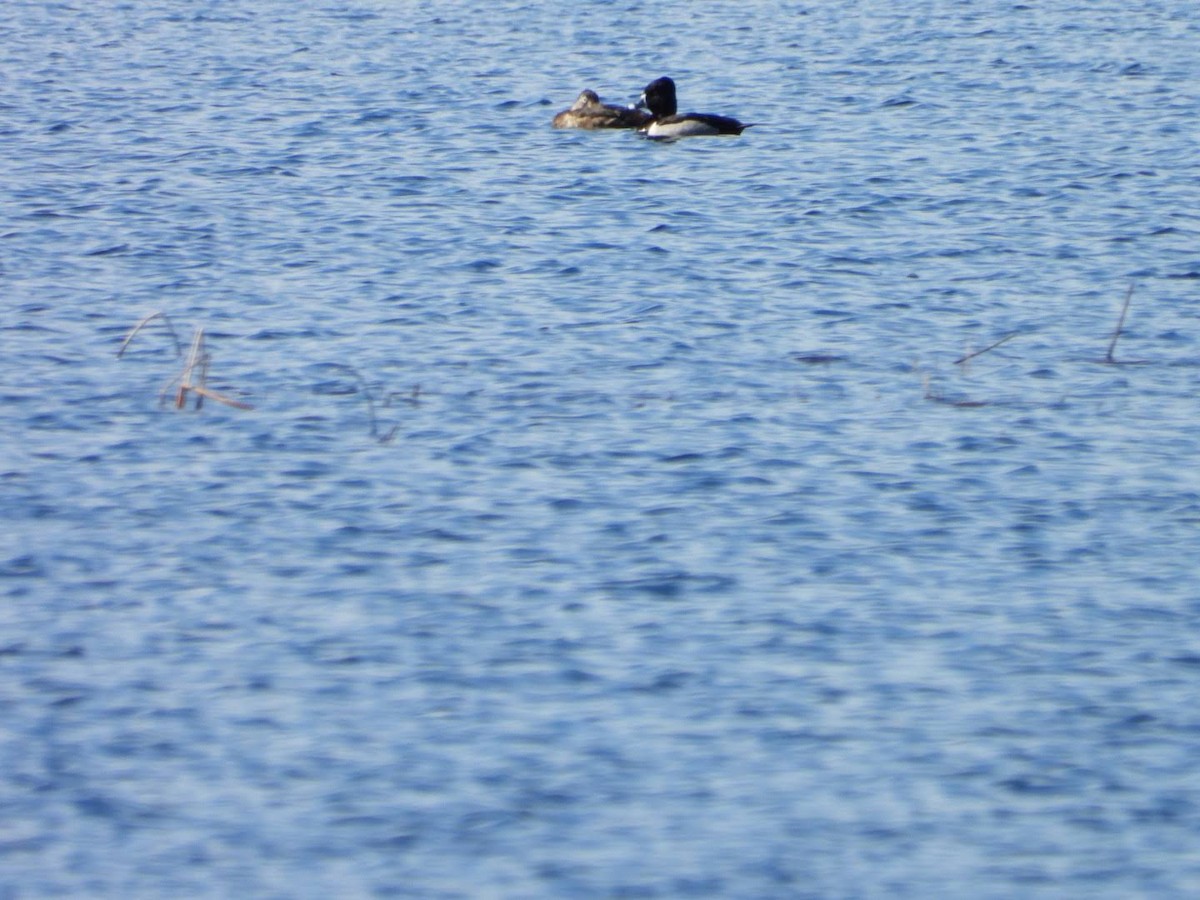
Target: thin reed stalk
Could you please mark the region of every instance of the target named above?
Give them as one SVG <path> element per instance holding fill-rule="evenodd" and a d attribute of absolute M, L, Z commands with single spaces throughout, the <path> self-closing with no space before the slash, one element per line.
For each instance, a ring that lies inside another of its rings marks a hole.
<path fill-rule="evenodd" d="M 1131 282 L 1127 291 L 1119 318 L 1111 338 L 1105 358 L 1105 362 L 1111 364 L 1115 363 L 1114 354 L 1116 344 L 1122 332 L 1124 323 L 1131 303 L 1131 299 L 1134 289 L 1134 283 Z"/>

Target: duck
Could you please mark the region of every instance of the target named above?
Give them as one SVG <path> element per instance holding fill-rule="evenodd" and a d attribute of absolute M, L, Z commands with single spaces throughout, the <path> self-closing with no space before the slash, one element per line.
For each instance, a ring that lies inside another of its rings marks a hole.
<path fill-rule="evenodd" d="M 621 107 L 602 103 L 597 93 L 589 89 L 584 89 L 570 108 L 555 115 L 552 121 L 553 128 L 600 129 L 631 128 L 640 128 L 650 124 L 653 118 L 652 114 L 633 107 Z"/>
<path fill-rule="evenodd" d="M 650 138 L 667 139 L 694 136 L 721 135 L 738 135 L 755 123 L 743 123 L 731 117 L 702 113 L 677 114 L 676 86 L 672 78 L 664 76 L 654 80 L 645 87 L 635 107 L 648 110 L 652 115 L 652 120 L 638 129 Z"/>

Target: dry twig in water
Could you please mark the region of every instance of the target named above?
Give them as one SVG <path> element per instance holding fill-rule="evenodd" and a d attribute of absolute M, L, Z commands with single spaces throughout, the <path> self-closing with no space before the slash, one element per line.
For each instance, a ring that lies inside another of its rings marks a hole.
<path fill-rule="evenodd" d="M 166 395 L 172 385 L 178 382 L 179 386 L 175 399 L 175 409 L 182 409 L 186 405 L 189 392 L 195 395 L 195 410 L 201 410 L 205 397 L 235 408 L 247 410 L 253 409 L 252 405 L 233 399 L 210 389 L 206 385 L 211 356 L 204 348 L 204 328 L 197 328 L 194 334 L 192 344 L 183 370 L 166 385 L 160 393 L 160 399 Z"/>
<path fill-rule="evenodd" d="M 980 350 L 965 355 L 956 360 L 954 364 L 959 365 L 968 361 L 1000 346 L 1018 335 L 1019 332 L 1013 332 L 1006 335 L 992 344 Z"/>
<path fill-rule="evenodd" d="M 196 328 L 187 360 L 181 373 L 172 378 L 160 392 L 160 404 L 173 386 L 179 384 L 175 399 L 175 408 L 180 409 L 185 407 L 189 393 L 195 395 L 195 409 L 201 409 L 205 397 L 235 408 L 249 410 L 254 406 L 233 399 L 208 388 L 206 384 L 211 357 L 204 348 L 204 328 Z M 118 359 L 122 356 L 134 337 L 148 324 L 156 318 L 161 318 L 168 329 L 175 344 L 177 355 L 183 355 L 176 331 L 165 313 L 157 311 L 146 316 L 136 324 L 123 341 L 117 353 Z"/>
<path fill-rule="evenodd" d="M 160 311 L 156 311 L 144 317 L 133 328 L 123 341 L 117 353 L 117 358 L 121 357 L 134 337 L 150 322 L 157 318 L 163 321 L 170 334 L 175 347 L 177 357 L 182 355 L 182 348 L 176 332 L 169 318 L 166 314 Z"/>

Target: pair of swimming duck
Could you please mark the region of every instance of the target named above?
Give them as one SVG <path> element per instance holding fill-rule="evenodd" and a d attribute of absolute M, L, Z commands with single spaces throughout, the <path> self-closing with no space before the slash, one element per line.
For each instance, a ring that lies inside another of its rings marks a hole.
<path fill-rule="evenodd" d="M 570 108 L 555 115 L 552 125 L 557 128 L 601 129 L 622 128 L 635 128 L 651 138 L 663 139 L 707 135 L 737 135 L 750 126 L 730 117 L 701 113 L 677 114 L 676 84 L 668 77 L 661 77 L 647 85 L 635 107 L 625 107 L 603 104 L 593 90 L 584 90 Z"/>

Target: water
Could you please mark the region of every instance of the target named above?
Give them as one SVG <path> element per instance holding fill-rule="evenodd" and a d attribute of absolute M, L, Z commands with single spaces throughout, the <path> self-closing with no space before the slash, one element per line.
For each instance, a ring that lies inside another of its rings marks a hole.
<path fill-rule="evenodd" d="M 47 4 L 16 1 L 0 10 L 2 384 L 0 603 L 0 896 L 539 897 L 1195 896 L 1200 887 L 1198 536 L 1200 517 L 1196 280 L 1200 275 L 1195 10 L 1181 2 L 1033 7 L 1007 3 L 755 5 L 192 2 Z M 631 135 L 553 132 L 548 121 L 585 86 L 623 103 L 661 73 L 679 82 L 682 106 L 763 123 L 740 138 L 653 144 Z M 169 401 L 195 328 L 205 329 L 210 388 L 254 407 L 174 411 Z M 1129 286 L 1132 306 L 1110 365 L 1104 356 Z M 961 365 L 954 360 L 1012 333 L 1010 341 Z M 153 311 L 153 319 L 116 358 L 129 329 Z"/>

